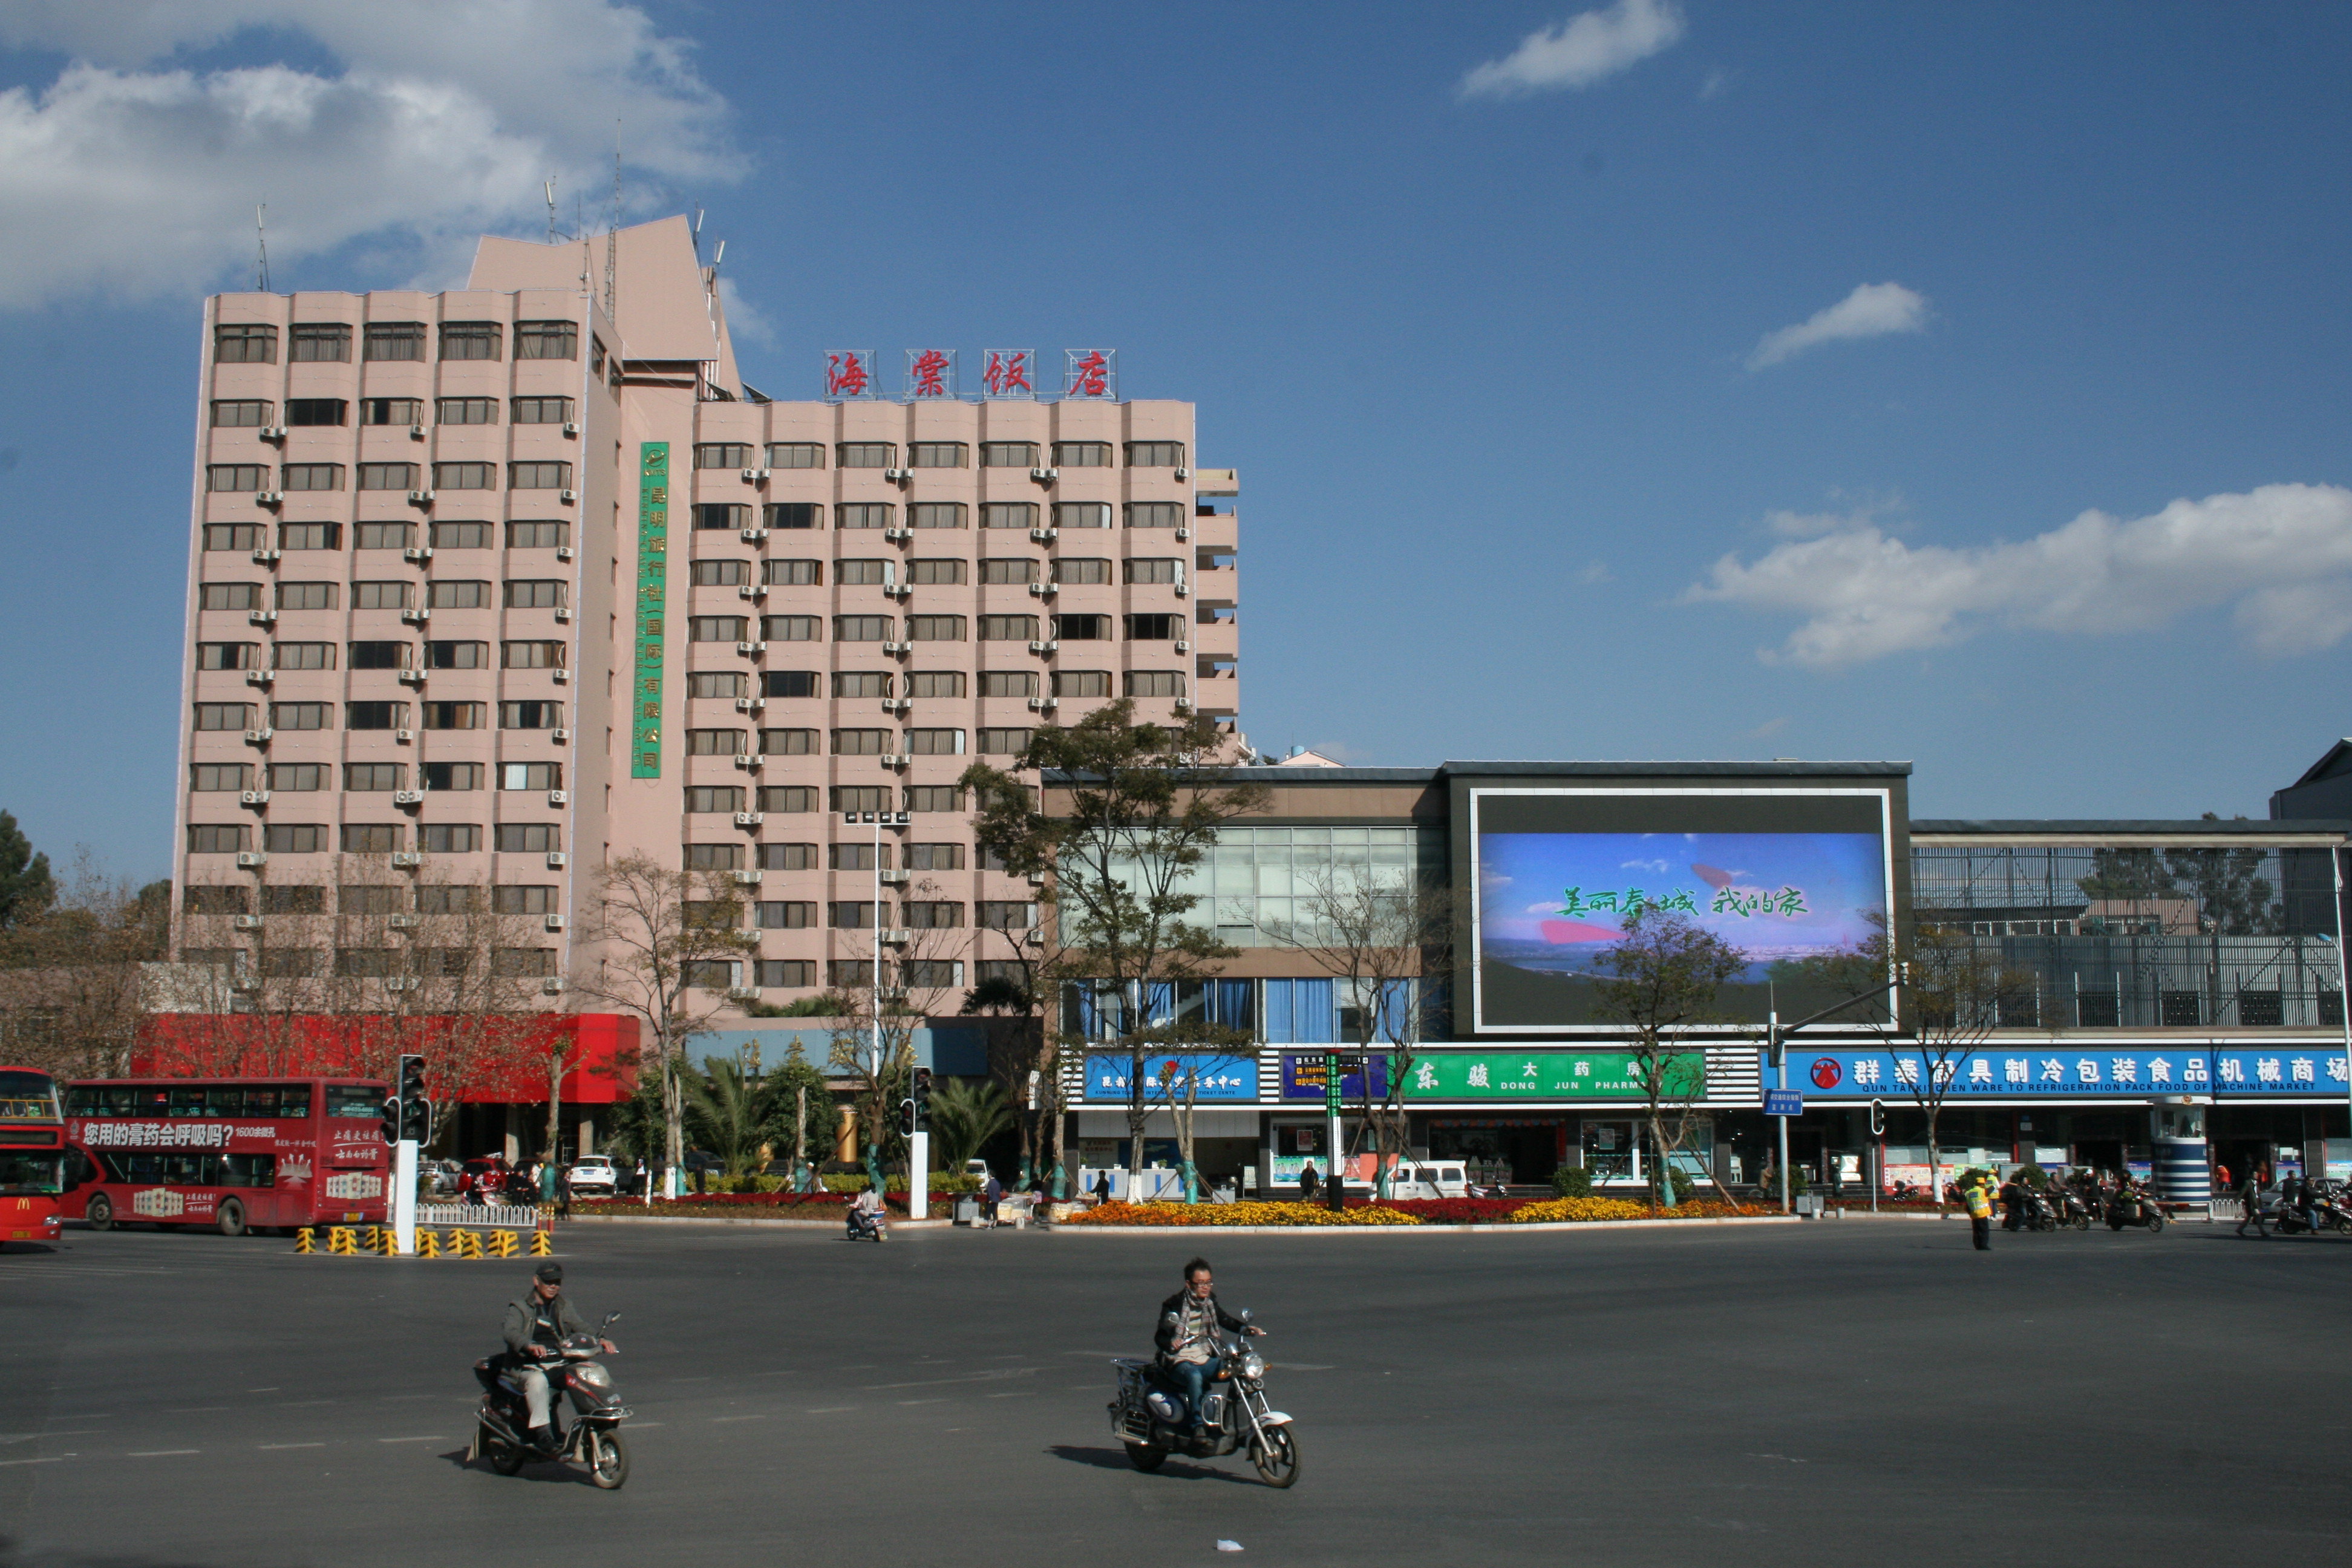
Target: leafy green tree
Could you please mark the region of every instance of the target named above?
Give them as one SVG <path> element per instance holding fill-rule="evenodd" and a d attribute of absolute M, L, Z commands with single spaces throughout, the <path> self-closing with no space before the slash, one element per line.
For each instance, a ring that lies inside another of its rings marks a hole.
<path fill-rule="evenodd" d="M 929 1123 L 941 1171 L 959 1174 L 967 1160 L 977 1156 L 989 1141 L 1014 1126 L 1014 1114 L 1002 1085 L 992 1079 L 974 1081 L 942 1078 L 934 1088 L 929 1103 Z"/>
<path fill-rule="evenodd" d="M 714 1057 L 699 1071 L 688 1067 L 682 1077 L 689 1123 L 699 1140 L 724 1162 L 729 1178 L 745 1175 L 757 1158 L 769 1110 L 769 1087 L 762 1078 L 751 1073 L 740 1060 Z"/>
<path fill-rule="evenodd" d="M 1688 918 L 1645 903 L 1623 919 L 1622 939 L 1601 954 L 1595 967 L 1598 1014 L 1630 1026 L 1630 1074 L 1642 1094 L 1652 1156 L 1648 1167 L 1650 1204 L 1659 1207 L 1661 1184 L 1675 1155 L 1700 1122 L 1696 1110 L 1706 1089 L 1705 1053 L 1690 1048 L 1686 1036 L 1691 1028 L 1726 1021 L 1715 1006 L 1721 986 L 1748 966 L 1743 952 Z"/>
<path fill-rule="evenodd" d="M 1204 976 L 1235 952 L 1217 940 L 1213 929 L 1188 920 L 1202 896 L 1182 889 L 1228 819 L 1263 807 L 1270 792 L 1223 762 L 1228 739 L 1204 716 L 1174 726 L 1136 722 L 1134 702 L 1124 699 L 1106 704 L 1074 725 L 1041 728 L 1009 771 L 975 763 L 961 777 L 979 806 L 975 837 L 1014 874 L 1044 877 L 1040 900 L 1054 906 L 1056 930 L 1048 977 L 1076 990 L 1085 1000 L 1080 1024 L 1090 1015 L 1129 1055 L 1130 1170 L 1139 1173 L 1150 1103 L 1146 1057 L 1161 1044 L 1148 1026 L 1154 987 Z M 1085 1051 L 1087 1029 L 1054 1031 L 1061 1048 Z M 1064 809 L 1052 816 L 1044 811 L 1043 785 L 1062 793 Z M 1055 1195 L 1066 1195 L 1067 1179 L 1057 1147 L 1053 1181 Z"/>
<path fill-rule="evenodd" d="M 814 1166 L 827 1159 L 835 1139 L 837 1112 L 832 1093 L 822 1072 L 808 1060 L 798 1040 L 793 1040 L 787 1060 L 769 1076 L 765 1135 L 777 1156 Z"/>
<path fill-rule="evenodd" d="M 55 899 L 56 889 L 47 854 L 36 854 L 12 814 L 0 810 L 0 929 L 5 929 L 45 911 Z"/>

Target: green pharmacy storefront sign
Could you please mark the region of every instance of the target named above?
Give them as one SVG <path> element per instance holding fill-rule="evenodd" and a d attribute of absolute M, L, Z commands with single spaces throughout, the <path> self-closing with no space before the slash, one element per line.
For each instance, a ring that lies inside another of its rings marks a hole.
<path fill-rule="evenodd" d="M 1532 1051 L 1514 1054 L 1432 1052 L 1417 1058 L 1402 1089 L 1405 1101 L 1510 1100 L 1581 1099 L 1642 1100 L 1648 1096 L 1636 1073 L 1636 1058 L 1630 1053 Z M 1673 1058 L 1666 1069 L 1665 1098 L 1680 1099 L 1704 1085 L 1704 1058 L 1696 1052 Z"/>

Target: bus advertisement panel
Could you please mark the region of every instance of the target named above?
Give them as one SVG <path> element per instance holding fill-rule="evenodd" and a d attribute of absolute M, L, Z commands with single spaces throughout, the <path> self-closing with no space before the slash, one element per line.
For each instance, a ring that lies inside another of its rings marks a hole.
<path fill-rule="evenodd" d="M 234 1236 L 251 1228 L 385 1222 L 390 1158 L 381 1122 L 389 1086 L 378 1080 L 321 1079 L 92 1079 L 71 1084 L 65 1094 L 65 1137 L 80 1158 L 68 1205 L 98 1230 L 130 1221 L 166 1226 L 210 1226 Z"/>
<path fill-rule="evenodd" d="M 57 1089 L 51 1075 L 33 1068 L 0 1066 L 0 1247 L 13 1241 L 45 1242 L 57 1240 L 61 1222 L 65 1152 L 62 1122 Z"/>

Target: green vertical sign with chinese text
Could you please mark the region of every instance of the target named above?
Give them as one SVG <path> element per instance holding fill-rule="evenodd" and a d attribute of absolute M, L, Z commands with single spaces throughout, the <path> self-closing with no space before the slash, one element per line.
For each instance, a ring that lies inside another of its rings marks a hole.
<path fill-rule="evenodd" d="M 631 777 L 638 779 L 659 779 L 661 773 L 664 643 L 670 447 L 667 442 L 641 442 L 640 494 L 636 594 L 633 610 L 635 659 L 631 701 Z"/>

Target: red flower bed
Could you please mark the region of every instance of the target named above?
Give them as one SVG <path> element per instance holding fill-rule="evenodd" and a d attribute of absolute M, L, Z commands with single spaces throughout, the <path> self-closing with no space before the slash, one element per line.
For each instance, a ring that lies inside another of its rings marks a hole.
<path fill-rule="evenodd" d="M 1416 1215 L 1427 1224 L 1500 1223 L 1533 1199 L 1444 1198 L 1433 1200 L 1390 1200 L 1381 1205 Z"/>
<path fill-rule="evenodd" d="M 779 1210 L 837 1212 L 853 1202 L 852 1194 L 825 1192 L 809 1194 L 776 1193 L 687 1194 L 676 1200 L 657 1198 L 648 1206 L 642 1198 L 620 1197 L 610 1199 L 574 1200 L 573 1211 L 589 1214 L 678 1215 L 690 1214 L 709 1217 L 710 1213 L 752 1213 Z M 886 1209 L 903 1214 L 907 1207 L 903 1194 L 886 1194 Z"/>

